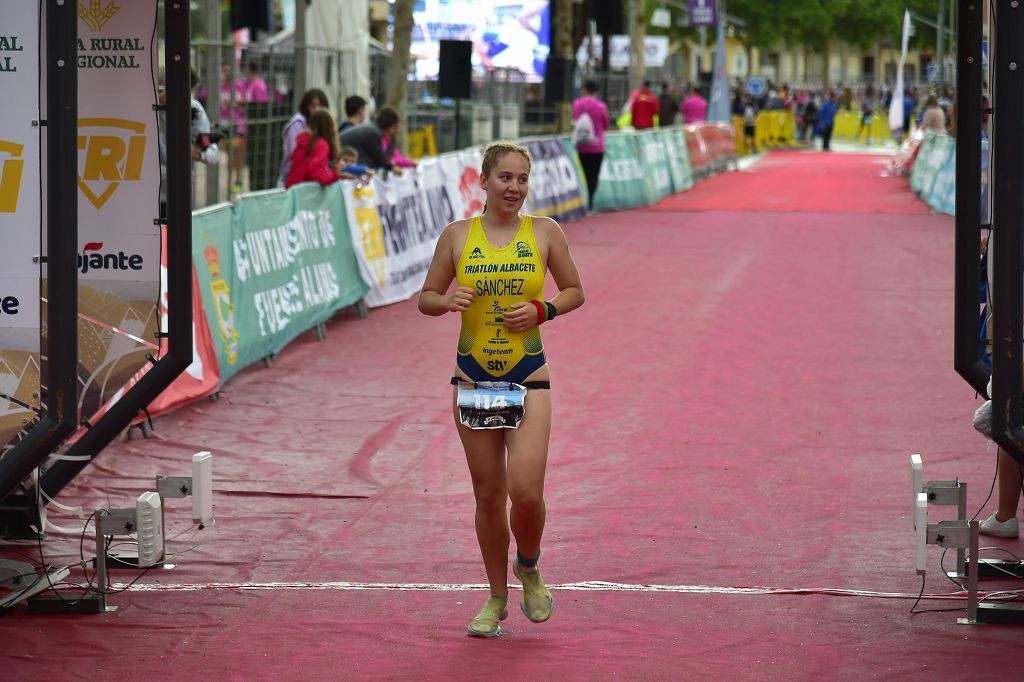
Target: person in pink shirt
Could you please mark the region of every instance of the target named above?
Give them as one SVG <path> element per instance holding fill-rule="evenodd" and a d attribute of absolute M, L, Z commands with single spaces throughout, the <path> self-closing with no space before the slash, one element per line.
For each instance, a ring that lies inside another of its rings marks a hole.
<path fill-rule="evenodd" d="M 599 89 L 595 81 L 589 80 L 584 83 L 584 95 L 573 102 L 573 118 L 577 131 L 576 139 L 577 149 L 588 186 L 589 202 L 588 208 L 592 209 L 605 149 L 605 134 L 610 125 L 610 115 L 606 104 L 597 97 Z M 590 119 L 589 127 L 581 120 L 584 115 Z"/>
<path fill-rule="evenodd" d="M 238 79 L 232 87 L 230 83 L 231 73 L 231 64 L 222 64 L 222 83 L 220 88 L 221 120 L 225 122 L 231 120 L 235 126 L 235 134 L 231 144 L 231 192 L 236 193 L 242 190 L 242 169 L 245 163 L 246 151 L 246 138 L 248 130 L 247 103 L 265 103 L 269 101 L 269 89 L 266 83 L 259 75 L 257 65 L 251 61 L 247 66 L 247 75 L 245 79 Z M 235 102 L 231 103 L 233 89 Z"/>
<path fill-rule="evenodd" d="M 680 106 L 680 110 L 683 116 L 684 123 L 689 124 L 706 121 L 706 116 L 708 104 L 706 100 L 700 94 L 696 86 L 691 88 L 689 93 Z"/>

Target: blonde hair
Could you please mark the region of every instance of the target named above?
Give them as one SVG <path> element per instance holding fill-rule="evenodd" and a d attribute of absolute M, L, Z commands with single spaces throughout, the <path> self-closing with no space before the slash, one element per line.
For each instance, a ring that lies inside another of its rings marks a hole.
<path fill-rule="evenodd" d="M 532 166 L 532 159 L 528 149 L 524 146 L 510 142 L 502 141 L 494 142 L 487 146 L 484 152 L 481 167 L 481 178 L 486 179 L 500 160 L 509 153 L 517 153 L 522 155 L 526 159 L 528 167 L 528 173 Z M 481 213 L 486 213 L 487 209 L 486 199 Z"/>
<path fill-rule="evenodd" d="M 525 146 L 520 145 L 510 142 L 500 141 L 489 144 L 484 152 L 481 168 L 481 176 L 485 178 L 489 176 L 499 161 L 505 156 L 510 153 L 519 153 L 526 159 L 528 166 L 528 171 L 532 166 L 532 159 L 528 150 Z"/>

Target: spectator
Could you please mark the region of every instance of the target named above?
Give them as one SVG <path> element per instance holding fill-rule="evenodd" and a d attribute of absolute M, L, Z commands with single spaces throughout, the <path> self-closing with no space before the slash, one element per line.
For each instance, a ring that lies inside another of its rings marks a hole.
<path fill-rule="evenodd" d="M 737 88 L 734 92 L 732 104 L 732 115 L 741 117 L 744 115 L 745 105 L 745 101 L 746 99 L 739 89 Z"/>
<path fill-rule="evenodd" d="M 247 65 L 247 76 L 230 85 L 231 69 L 230 64 L 222 64 L 221 106 L 222 121 L 232 119 L 236 127 L 235 136 L 231 145 L 231 193 L 237 193 L 242 191 L 243 168 L 245 164 L 246 152 L 246 138 L 248 133 L 246 103 L 266 103 L 270 97 L 267 85 L 258 73 L 258 68 L 254 61 Z M 232 88 L 235 93 L 232 100 Z"/>
<path fill-rule="evenodd" d="M 801 130 L 801 140 L 807 140 L 809 135 L 812 142 L 814 137 L 814 132 L 816 128 L 819 108 L 817 102 L 816 97 L 810 96 L 804 105 L 803 110 L 803 120 Z"/>
<path fill-rule="evenodd" d="M 401 175 L 401 169 L 394 164 L 392 158 L 394 150 L 391 146 L 385 151 L 384 138 L 393 138 L 400 128 L 400 122 L 397 112 L 389 107 L 383 107 L 377 114 L 374 122 L 354 126 L 344 130 L 339 137 L 340 143 L 345 146 L 352 146 L 358 153 L 358 162 L 374 169 L 383 169 L 391 171 L 397 175 Z"/>
<path fill-rule="evenodd" d="M 669 83 L 663 81 L 659 101 L 659 109 L 660 107 L 659 122 L 659 126 L 669 126 L 674 124 L 677 112 L 679 111 L 679 103 L 676 98 Z"/>
<path fill-rule="evenodd" d="M 269 89 L 266 83 L 259 75 L 258 65 L 254 62 L 249 62 L 247 68 L 247 75 L 244 83 L 245 103 L 265 103 L 269 101 Z"/>
<path fill-rule="evenodd" d="M 195 180 L 195 162 L 206 165 L 216 165 L 219 160 L 218 135 L 212 133 L 209 118 L 204 108 L 195 95 L 199 80 L 197 73 L 193 68 L 190 75 L 190 83 L 192 95 L 190 104 L 191 112 L 191 141 L 192 179 Z M 166 112 L 162 110 L 158 113 L 160 133 L 158 139 L 160 166 L 160 194 L 161 218 L 166 217 L 167 190 L 166 185 L 166 162 L 167 156 L 165 131 L 166 127 Z M 165 104 L 166 92 L 161 88 L 159 95 L 160 103 Z"/>
<path fill-rule="evenodd" d="M 638 130 L 654 128 L 655 118 L 660 112 L 660 107 L 658 99 L 650 89 L 650 81 L 644 81 L 642 87 L 634 94 L 630 108 L 632 119 L 632 126 Z"/>
<path fill-rule="evenodd" d="M 341 172 L 347 173 L 364 180 L 372 176 L 374 172 L 365 165 L 358 163 L 358 151 L 354 148 L 349 146 L 341 147 L 338 164 Z"/>
<path fill-rule="evenodd" d="M 757 111 L 753 101 L 748 97 L 744 97 L 743 113 L 744 127 L 744 141 L 748 151 L 756 153 L 757 149 L 756 140 L 756 127 Z"/>
<path fill-rule="evenodd" d="M 922 128 L 926 131 L 931 130 L 935 132 L 943 133 L 947 133 L 945 113 L 938 103 L 938 98 L 934 95 L 930 95 L 925 102 L 925 108 L 921 124 Z"/>
<path fill-rule="evenodd" d="M 870 145 L 871 139 L 871 126 L 874 112 L 873 91 L 869 86 L 865 91 L 861 101 L 861 124 L 858 133 L 858 139 L 865 130 L 867 131 L 867 144 Z"/>
<path fill-rule="evenodd" d="M 909 135 L 913 111 L 917 105 L 917 99 L 915 95 L 916 91 L 909 87 L 905 89 L 904 95 L 903 116 L 903 132 L 904 136 Z"/>
<path fill-rule="evenodd" d="M 391 159 L 394 165 L 403 168 L 415 168 L 416 164 L 414 160 L 405 157 L 397 147 L 397 136 L 395 135 L 390 138 L 386 137 L 382 138 L 382 148 L 386 155 L 391 151 Z M 395 147 L 392 152 L 391 147 Z"/>
<path fill-rule="evenodd" d="M 308 129 L 299 135 L 292 156 L 292 164 L 284 186 L 289 188 L 301 182 L 314 181 L 324 186 L 331 184 L 344 177 L 355 178 L 352 174 L 338 172 L 334 167 L 340 157 L 340 147 L 334 120 L 327 108 L 321 108 L 311 115 Z"/>
<path fill-rule="evenodd" d="M 599 90 L 596 81 L 589 80 L 584 83 L 584 95 L 573 102 L 573 122 L 582 128 L 581 119 L 585 116 L 589 118 L 592 134 L 589 138 L 581 135 L 577 137 L 577 149 L 588 187 L 588 208 L 592 209 L 605 149 L 605 133 L 611 124 L 608 106 L 596 96 Z"/>
<path fill-rule="evenodd" d="M 282 132 L 283 156 L 279 177 L 279 186 L 283 186 L 291 167 L 291 158 L 299 135 L 307 129 L 309 119 L 313 113 L 322 108 L 329 109 L 328 97 L 322 90 L 314 88 L 304 94 L 299 105 L 299 110 L 285 125 Z"/>
<path fill-rule="evenodd" d="M 346 98 L 344 103 L 345 113 L 347 118 L 342 122 L 339 128 L 339 133 L 344 131 L 351 127 L 364 123 L 366 119 L 367 100 L 358 95 L 353 95 Z"/>
<path fill-rule="evenodd" d="M 1022 490 L 1022 472 L 1021 467 L 1001 446 L 998 450 L 997 470 L 998 482 L 998 510 L 990 514 L 981 522 L 979 532 L 985 535 L 1007 538 L 1019 538 L 1019 522 L 1016 515 L 1019 501 Z"/>
<path fill-rule="evenodd" d="M 821 132 L 823 141 L 823 151 L 831 151 L 830 144 L 836 114 L 838 110 L 833 93 L 830 91 L 825 94 L 825 99 L 819 111 L 818 118 L 818 126 Z"/>
<path fill-rule="evenodd" d="M 700 94 L 696 86 L 692 86 L 688 95 L 683 101 L 680 108 L 685 123 L 688 124 L 696 123 L 705 121 L 708 105 L 706 100 Z"/>

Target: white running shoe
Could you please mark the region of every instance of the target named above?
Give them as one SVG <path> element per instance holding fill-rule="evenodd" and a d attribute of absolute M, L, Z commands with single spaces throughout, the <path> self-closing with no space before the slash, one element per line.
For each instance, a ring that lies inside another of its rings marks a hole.
<path fill-rule="evenodd" d="M 980 534 L 1006 538 L 1019 538 L 1019 523 L 1017 517 L 1013 517 L 1005 521 L 1001 522 L 996 520 L 996 513 L 993 512 L 981 522 L 979 530 Z"/>

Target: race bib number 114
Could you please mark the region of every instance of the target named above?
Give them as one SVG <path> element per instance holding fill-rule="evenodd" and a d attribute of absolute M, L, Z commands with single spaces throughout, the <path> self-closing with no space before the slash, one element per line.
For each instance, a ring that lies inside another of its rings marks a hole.
<path fill-rule="evenodd" d="M 508 382 L 479 382 L 475 384 L 467 382 L 458 385 L 457 401 L 461 423 L 469 428 L 476 429 L 518 428 L 525 412 L 525 397 L 527 389 L 520 385 Z"/>

